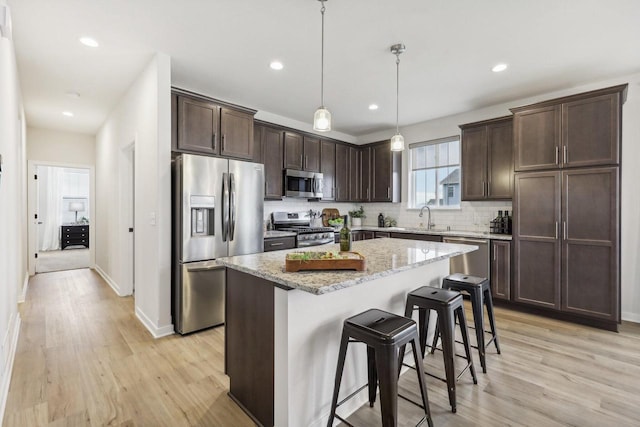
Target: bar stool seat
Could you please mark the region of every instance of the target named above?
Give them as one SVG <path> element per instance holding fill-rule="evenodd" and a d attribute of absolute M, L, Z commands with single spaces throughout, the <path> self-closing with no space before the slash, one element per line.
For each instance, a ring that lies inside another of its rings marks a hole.
<path fill-rule="evenodd" d="M 448 393 L 452 412 L 456 413 L 456 382 L 468 368 L 471 373 L 474 384 L 478 383 L 470 351 L 469 340 L 462 295 L 458 292 L 428 286 L 424 286 L 409 293 L 407 297 L 405 312 L 405 317 L 410 318 L 413 311 L 417 308 L 419 315 L 419 328 L 420 348 L 423 356 L 426 348 L 426 338 L 430 314 L 430 310 L 435 310 L 438 316 L 437 329 L 442 333 L 442 348 L 445 370 L 445 379 L 438 377 L 427 372 L 424 372 L 447 383 Z M 467 364 L 456 377 L 454 360 L 455 356 L 455 333 L 456 317 L 458 321 L 462 336 Z M 401 355 L 404 355 L 404 348 L 401 348 Z"/>
<path fill-rule="evenodd" d="M 448 276 L 443 279 L 442 287 L 446 289 L 465 292 L 469 294 L 471 301 L 476 338 L 478 351 L 483 373 L 487 373 L 486 358 L 486 348 L 493 342 L 496 348 L 498 354 L 501 354 L 495 322 L 492 299 L 489 279 L 457 273 Z M 490 328 L 490 331 L 484 331 L 484 307 L 486 306 Z M 491 334 L 489 341 L 485 342 L 485 332 Z M 438 334 L 434 335 L 434 342 L 432 346 L 432 353 L 435 346 Z"/>
<path fill-rule="evenodd" d="M 386 427 L 397 427 L 397 395 L 419 406 L 424 409 L 425 415 L 417 425 L 421 424 L 426 420 L 429 426 L 433 426 L 429 405 L 425 378 L 422 370 L 417 370 L 422 402 L 418 403 L 406 398 L 398 393 L 399 359 L 399 349 L 411 343 L 416 366 L 421 366 L 422 360 L 418 352 L 419 341 L 417 325 L 413 320 L 377 309 L 371 309 L 349 318 L 344 321 L 335 379 L 334 391 L 332 401 L 331 411 L 327 426 L 331 427 L 335 417 L 350 426 L 352 425 L 336 413 L 336 408 L 368 386 L 369 391 L 369 404 L 373 407 L 376 396 L 376 387 L 379 382 L 382 425 Z M 338 397 L 347 350 L 349 343 L 363 343 L 367 345 L 368 383 L 363 386 L 339 402 Z"/>

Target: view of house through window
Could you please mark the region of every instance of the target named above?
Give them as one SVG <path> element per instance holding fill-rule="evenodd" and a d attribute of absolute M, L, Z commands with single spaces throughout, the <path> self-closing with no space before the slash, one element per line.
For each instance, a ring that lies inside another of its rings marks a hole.
<path fill-rule="evenodd" d="M 410 204 L 416 208 L 426 205 L 431 206 L 458 207 L 460 203 L 461 192 L 460 183 L 460 138 L 456 136 L 436 140 L 412 144 L 410 146 Z"/>

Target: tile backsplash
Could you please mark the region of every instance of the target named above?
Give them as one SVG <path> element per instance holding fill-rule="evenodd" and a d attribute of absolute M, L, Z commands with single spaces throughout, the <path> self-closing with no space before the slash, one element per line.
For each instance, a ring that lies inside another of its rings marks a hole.
<path fill-rule="evenodd" d="M 454 230 L 484 232 L 489 230 L 489 222 L 496 217 L 499 210 L 512 212 L 512 201 L 487 201 L 485 202 L 462 202 L 460 209 L 453 210 L 445 209 L 432 209 L 432 222 L 437 229 L 445 229 L 449 227 Z M 427 213 L 425 209 L 423 218 L 419 218 L 419 209 L 408 209 L 406 203 L 362 203 L 366 216 L 362 225 L 371 226 L 376 226 L 379 212 L 396 219 L 398 227 L 418 227 L 421 223 L 426 227 Z M 264 219 L 268 219 L 272 211 L 305 211 L 311 209 L 320 211 L 324 208 L 336 208 L 344 215 L 348 214 L 348 211 L 357 209 L 361 203 L 309 202 L 303 199 L 285 199 L 281 201 L 264 201 Z"/>

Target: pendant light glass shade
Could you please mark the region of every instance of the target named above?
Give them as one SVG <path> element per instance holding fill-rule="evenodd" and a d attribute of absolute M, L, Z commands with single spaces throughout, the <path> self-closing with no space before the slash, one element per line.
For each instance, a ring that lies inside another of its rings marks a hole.
<path fill-rule="evenodd" d="M 324 106 L 320 106 L 316 111 L 314 115 L 313 126 L 314 131 L 331 131 L 331 113 Z"/>
<path fill-rule="evenodd" d="M 398 133 L 392 137 L 390 141 L 390 146 L 391 144 L 390 150 L 393 151 L 403 151 L 404 149 L 404 139 L 402 135 Z"/>
<path fill-rule="evenodd" d="M 321 45 L 321 105 L 314 114 L 313 125 L 313 129 L 316 131 L 326 132 L 331 130 L 331 113 L 324 106 L 324 19 L 325 9 L 324 2 L 327 0 L 319 0 L 321 3 L 322 28 Z"/>

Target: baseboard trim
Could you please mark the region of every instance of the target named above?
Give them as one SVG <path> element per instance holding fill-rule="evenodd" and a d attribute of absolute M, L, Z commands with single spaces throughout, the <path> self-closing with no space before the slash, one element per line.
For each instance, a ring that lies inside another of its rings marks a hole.
<path fill-rule="evenodd" d="M 96 264 L 94 267 L 95 270 L 105 281 L 114 291 L 118 296 L 126 296 L 121 292 L 120 288 L 116 282 L 111 279 L 109 275 L 105 272 Z"/>
<path fill-rule="evenodd" d="M 28 271 L 25 274 L 25 279 L 24 277 L 22 292 L 20 296 L 19 295 L 17 303 L 24 303 L 26 300 L 26 298 L 28 287 L 30 277 Z"/>
<path fill-rule="evenodd" d="M 628 312 L 623 312 L 622 315 L 622 319 L 623 321 L 627 321 L 635 323 L 640 323 L 640 314 L 636 313 Z"/>
<path fill-rule="evenodd" d="M 17 347 L 21 323 L 21 318 L 19 312 L 17 312 L 13 324 L 13 331 L 10 330 L 11 338 L 8 340 L 10 345 L 9 349 L 9 353 L 6 365 L 5 370 L 2 374 L 0 385 L 0 423 L 4 418 L 8 394 L 11 378 Z"/>
<path fill-rule="evenodd" d="M 152 322 L 146 314 L 136 306 L 135 311 L 136 316 L 152 335 L 155 339 L 160 338 L 174 334 L 174 328 L 172 324 L 159 327 Z"/>

